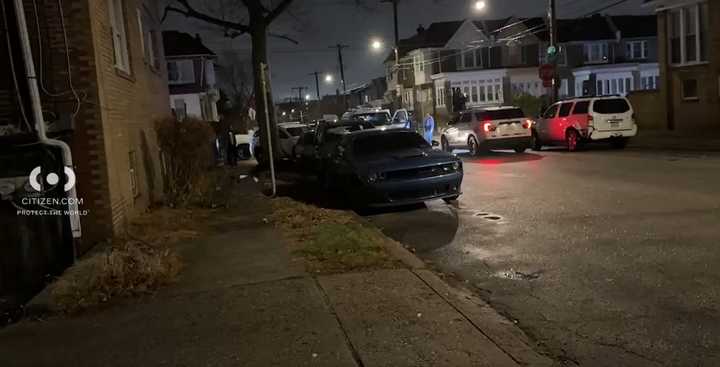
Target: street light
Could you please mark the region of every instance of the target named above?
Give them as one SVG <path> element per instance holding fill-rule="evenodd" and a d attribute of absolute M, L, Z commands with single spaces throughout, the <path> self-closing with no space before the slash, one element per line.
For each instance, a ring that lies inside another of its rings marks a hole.
<path fill-rule="evenodd" d="M 486 2 L 482 0 L 476 0 L 474 4 L 474 10 L 479 12 L 484 10 L 486 6 Z"/>
<path fill-rule="evenodd" d="M 382 50 L 383 46 L 383 42 L 382 41 L 378 39 L 373 39 L 375 40 L 372 40 L 370 45 L 372 50 L 374 51 L 378 51 Z"/>
<path fill-rule="evenodd" d="M 325 77 L 325 82 L 330 83 L 332 83 L 334 79 L 332 75 L 330 74 L 326 74 Z"/>
<path fill-rule="evenodd" d="M 310 94 L 306 94 L 305 96 L 305 100 L 308 101 L 309 101 L 311 97 Z"/>

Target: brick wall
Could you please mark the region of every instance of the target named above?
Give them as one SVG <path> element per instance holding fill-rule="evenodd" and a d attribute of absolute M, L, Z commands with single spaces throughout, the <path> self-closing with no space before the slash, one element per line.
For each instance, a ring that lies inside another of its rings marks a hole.
<path fill-rule="evenodd" d="M 142 5 L 142 0 L 124 0 L 131 69 L 130 75 L 119 74 L 113 65 L 113 52 L 107 0 L 66 0 L 62 1 L 73 88 L 81 102 L 79 106 L 69 84 L 65 49 L 66 45 L 57 1 L 45 0 L 25 0 L 25 6 L 35 61 L 41 81 L 41 95 L 44 109 L 59 120 L 72 121 L 72 133 L 65 137 L 71 146 L 76 174 L 78 196 L 84 200 L 82 209 L 89 209 L 89 214 L 81 218 L 83 237 L 78 251 L 82 253 L 98 241 L 123 231 L 128 219 L 147 209 L 152 202 L 162 198 L 162 180 L 158 149 L 153 127 L 153 121 L 170 116 L 165 65 L 163 60 L 158 71 L 152 70 L 143 58 L 136 9 Z M 133 194 L 130 171 L 130 152 L 134 152 L 138 195 Z M 160 29 L 159 24 L 144 24 L 145 29 Z M 151 0 L 147 9 L 157 13 L 157 7 Z"/>
<path fill-rule="evenodd" d="M 720 128 L 720 67 L 720 3 L 716 1 L 708 1 L 709 9 L 709 32 L 708 63 L 699 65 L 678 67 L 669 65 L 668 54 L 669 50 L 667 37 L 668 21 L 667 11 L 658 13 L 658 56 L 660 68 L 660 90 L 658 102 L 666 104 L 668 128 L 687 133 L 703 133 L 707 128 L 715 129 Z M 683 80 L 694 79 L 698 81 L 699 101 L 685 101 L 682 97 Z"/>

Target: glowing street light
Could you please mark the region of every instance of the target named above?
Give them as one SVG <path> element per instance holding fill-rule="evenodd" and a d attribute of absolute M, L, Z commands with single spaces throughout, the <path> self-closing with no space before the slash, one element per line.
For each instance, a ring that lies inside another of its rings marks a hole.
<path fill-rule="evenodd" d="M 282 113 L 282 116 L 286 116 L 286 112 L 284 110 Z"/>
<path fill-rule="evenodd" d="M 479 12 L 484 10 L 486 7 L 486 2 L 482 0 L 476 0 L 474 4 L 474 10 Z"/>
<path fill-rule="evenodd" d="M 382 50 L 383 46 L 383 42 L 382 41 L 378 39 L 373 39 L 375 40 L 372 40 L 370 45 L 372 50 L 374 51 L 378 51 Z"/>
<path fill-rule="evenodd" d="M 332 83 L 334 79 L 332 75 L 330 74 L 326 74 L 325 77 L 325 82 L 330 83 Z"/>
<path fill-rule="evenodd" d="M 291 109 L 291 113 L 294 113 L 295 111 L 295 109 Z"/>
<path fill-rule="evenodd" d="M 307 101 L 311 99 L 311 98 L 310 94 L 306 94 L 305 96 L 305 100 Z"/>

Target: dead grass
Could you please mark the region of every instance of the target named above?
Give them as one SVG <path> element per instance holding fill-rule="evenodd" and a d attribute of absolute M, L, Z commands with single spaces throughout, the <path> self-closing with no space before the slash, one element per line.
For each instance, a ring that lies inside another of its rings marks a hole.
<path fill-rule="evenodd" d="M 99 245 L 97 252 L 83 258 L 70 268 L 55 282 L 50 287 L 50 307 L 53 311 L 65 313 L 76 313 L 88 308 L 106 303 L 113 299 L 149 293 L 174 281 L 182 268 L 182 261 L 172 245 L 183 240 L 193 239 L 208 231 L 208 227 L 215 210 L 207 209 L 173 209 L 164 207 L 155 209 L 139 217 L 130 224 L 128 237 L 115 239 L 110 243 Z"/>
<path fill-rule="evenodd" d="M 288 198 L 279 198 L 272 201 L 273 213 L 269 218 L 273 223 L 282 229 L 285 236 L 291 240 L 293 247 L 293 253 L 303 257 L 307 270 L 313 273 L 337 273 L 358 270 L 399 267 L 401 263 L 389 254 L 387 247 L 392 240 L 388 238 L 377 229 L 364 223 L 353 213 L 342 211 L 325 209 L 301 203 Z"/>

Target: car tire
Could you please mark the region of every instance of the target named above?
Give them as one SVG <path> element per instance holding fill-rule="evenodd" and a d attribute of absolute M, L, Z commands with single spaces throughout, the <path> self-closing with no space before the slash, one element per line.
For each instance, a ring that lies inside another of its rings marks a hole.
<path fill-rule="evenodd" d="M 537 151 L 541 151 L 543 146 L 542 142 L 537 135 L 537 133 L 533 131 L 532 135 L 531 136 L 531 146 L 532 150 Z"/>
<path fill-rule="evenodd" d="M 565 144 L 566 142 L 567 150 L 570 152 L 574 152 L 578 150 L 580 146 L 580 137 L 578 133 L 575 129 L 569 129 L 566 133 Z"/>
<path fill-rule="evenodd" d="M 459 195 L 454 195 L 454 196 L 443 198 L 444 201 L 449 204 L 457 201 L 459 197 Z"/>
<path fill-rule="evenodd" d="M 615 138 L 611 143 L 613 148 L 618 149 L 623 149 L 626 147 L 628 140 L 627 138 Z"/>
<path fill-rule="evenodd" d="M 468 140 L 468 146 L 470 153 L 471 156 L 477 156 L 480 154 L 480 150 L 479 145 L 475 137 L 471 136 Z"/>
<path fill-rule="evenodd" d="M 441 149 L 443 152 L 447 152 L 450 153 L 451 151 L 449 144 L 445 136 L 442 136 L 441 139 Z"/>
<path fill-rule="evenodd" d="M 515 147 L 514 150 L 516 153 L 523 153 L 525 152 L 527 148 L 525 147 Z"/>

